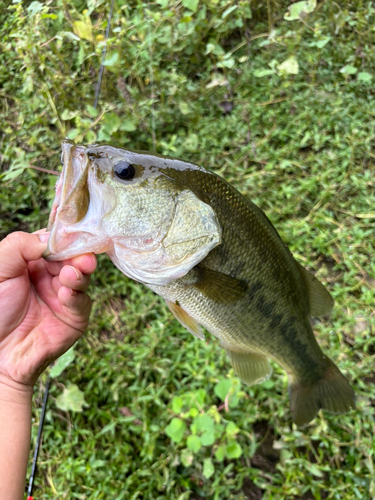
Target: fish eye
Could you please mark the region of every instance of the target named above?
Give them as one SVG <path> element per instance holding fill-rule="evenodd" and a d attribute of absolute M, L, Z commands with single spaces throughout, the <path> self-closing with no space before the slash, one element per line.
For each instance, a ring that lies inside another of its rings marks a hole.
<path fill-rule="evenodd" d="M 114 170 L 115 174 L 119 179 L 128 181 L 133 179 L 134 178 L 136 174 L 136 170 L 135 166 L 126 161 L 120 161 L 115 165 Z"/>

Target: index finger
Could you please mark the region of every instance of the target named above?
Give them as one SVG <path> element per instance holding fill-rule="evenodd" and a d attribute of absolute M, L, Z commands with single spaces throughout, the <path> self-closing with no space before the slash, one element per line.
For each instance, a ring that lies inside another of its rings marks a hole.
<path fill-rule="evenodd" d="M 78 269 L 83 274 L 92 274 L 95 270 L 97 266 L 97 261 L 96 256 L 94 253 L 84 254 L 64 261 L 56 262 L 58 261 L 46 262 L 47 269 L 51 275 L 56 276 L 60 274 L 60 272 L 64 266 L 69 265 L 74 267 Z"/>

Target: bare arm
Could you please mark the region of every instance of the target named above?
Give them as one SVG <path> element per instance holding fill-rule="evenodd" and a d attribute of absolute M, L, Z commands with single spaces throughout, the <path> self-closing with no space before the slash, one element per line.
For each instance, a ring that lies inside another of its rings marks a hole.
<path fill-rule="evenodd" d="M 26 387 L 24 391 L 15 389 L 6 384 L 2 381 L 0 384 L 0 444 L 0 500 L 15 500 L 22 499 L 24 493 L 26 472 L 30 446 L 32 389 Z"/>
<path fill-rule="evenodd" d="M 89 283 L 89 274 L 93 272 L 96 266 L 96 258 L 92 253 L 63 262 L 46 263 L 41 256 L 46 247 L 47 235 L 40 234 L 14 233 L 0 242 L 0 500 L 21 500 L 24 494 L 27 463 L 29 455 L 31 422 L 31 404 L 33 387 L 38 377 L 50 362 L 62 354 L 76 342 L 86 329 L 91 308 L 91 299 L 84 293 Z"/>

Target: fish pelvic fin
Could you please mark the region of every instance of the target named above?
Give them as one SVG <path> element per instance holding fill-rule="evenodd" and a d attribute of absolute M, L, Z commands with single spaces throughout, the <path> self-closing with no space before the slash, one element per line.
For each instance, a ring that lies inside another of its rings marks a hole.
<path fill-rule="evenodd" d="M 324 409 L 336 414 L 347 413 L 350 409 L 355 408 L 355 398 L 353 390 L 350 386 L 348 381 L 345 377 L 331 360 L 328 360 L 328 366 L 324 377 L 313 384 L 306 384 L 290 375 L 289 378 L 289 393 L 291 410 L 294 422 L 298 425 L 303 425 L 308 423 L 313 420 L 320 409 Z"/>
<path fill-rule="evenodd" d="M 272 368 L 269 362 L 263 355 L 252 352 L 241 351 L 232 349 L 227 346 L 224 346 L 236 375 L 246 384 L 250 386 L 261 383 L 270 378 L 272 372 Z"/>
<path fill-rule="evenodd" d="M 322 316 L 329 315 L 332 310 L 334 305 L 334 301 L 332 297 L 325 287 L 321 284 L 319 280 L 302 266 L 298 263 L 299 271 L 300 269 L 301 276 L 307 288 L 309 300 L 310 310 L 310 316 Z"/>
<path fill-rule="evenodd" d="M 191 333 L 196 337 L 202 340 L 205 340 L 205 336 L 201 327 L 194 318 L 193 318 L 177 304 L 166 299 L 166 304 L 173 314 L 178 321 Z"/>

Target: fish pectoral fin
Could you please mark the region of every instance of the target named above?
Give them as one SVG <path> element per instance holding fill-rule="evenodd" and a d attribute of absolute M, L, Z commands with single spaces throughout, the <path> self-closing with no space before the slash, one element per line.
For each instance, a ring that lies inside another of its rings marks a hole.
<path fill-rule="evenodd" d="M 273 369 L 267 359 L 262 355 L 253 352 L 239 351 L 233 350 L 225 346 L 226 351 L 230 359 L 233 368 L 238 377 L 246 384 L 250 386 L 261 383 L 270 378 Z"/>
<path fill-rule="evenodd" d="M 324 409 L 336 414 L 348 412 L 351 408 L 355 408 L 355 398 L 353 390 L 350 386 L 348 381 L 345 377 L 331 360 L 327 359 L 327 368 L 324 376 L 313 384 L 306 384 L 289 374 L 289 390 L 291 410 L 294 422 L 298 425 L 303 425 L 308 423 L 313 420 L 320 409 Z"/>
<path fill-rule="evenodd" d="M 327 290 L 320 282 L 316 277 L 306 270 L 303 266 L 298 263 L 298 266 L 301 273 L 302 278 L 306 285 L 308 292 L 309 301 L 310 307 L 310 316 L 322 316 L 330 314 L 334 305 L 334 301 L 330 294 Z"/>
<path fill-rule="evenodd" d="M 185 311 L 178 305 L 166 299 L 166 304 L 173 314 L 178 321 L 191 333 L 196 337 L 202 340 L 205 340 L 205 337 L 201 327 L 194 318 L 193 318 Z"/>
<path fill-rule="evenodd" d="M 231 276 L 216 271 L 195 267 L 193 271 L 196 278 L 192 286 L 200 291 L 204 296 L 217 303 L 227 304 L 237 302 L 246 292 L 248 287 L 246 283 Z"/>

